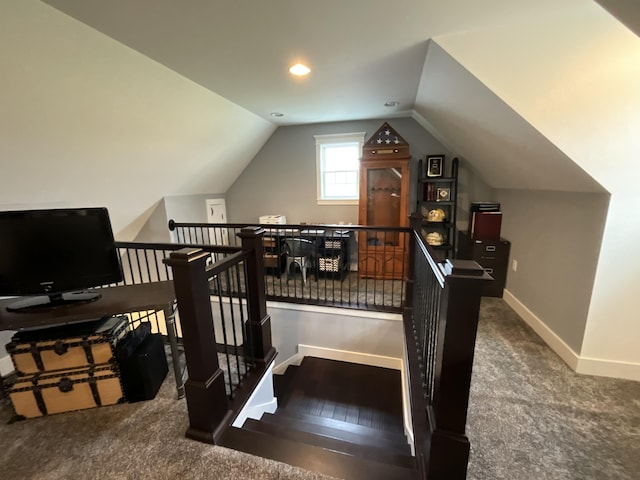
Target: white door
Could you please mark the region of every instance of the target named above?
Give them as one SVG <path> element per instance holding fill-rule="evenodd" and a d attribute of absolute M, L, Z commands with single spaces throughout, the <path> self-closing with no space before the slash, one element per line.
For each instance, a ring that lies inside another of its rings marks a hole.
<path fill-rule="evenodd" d="M 216 224 L 227 223 L 226 206 L 225 199 L 206 199 L 207 219 L 207 223 L 212 223 Z M 229 245 L 228 230 L 224 227 L 214 227 L 209 229 L 209 239 L 211 244 L 218 245 Z"/>

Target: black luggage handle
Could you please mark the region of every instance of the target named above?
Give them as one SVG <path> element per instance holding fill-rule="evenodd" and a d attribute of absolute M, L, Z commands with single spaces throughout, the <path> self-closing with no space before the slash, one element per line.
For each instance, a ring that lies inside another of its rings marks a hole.
<path fill-rule="evenodd" d="M 67 377 L 62 377 L 58 383 L 58 387 L 61 392 L 66 393 L 67 393 L 73 390 L 73 382 Z"/>
<path fill-rule="evenodd" d="M 60 339 L 55 342 L 54 347 L 54 351 L 57 355 L 61 356 L 68 352 L 68 345 L 67 345 Z"/>

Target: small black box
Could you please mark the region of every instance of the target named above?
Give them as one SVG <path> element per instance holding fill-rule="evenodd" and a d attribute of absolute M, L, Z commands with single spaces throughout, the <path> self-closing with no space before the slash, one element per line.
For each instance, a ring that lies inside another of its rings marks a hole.
<path fill-rule="evenodd" d="M 153 334 L 148 336 L 132 354 L 128 359 L 120 359 L 120 365 L 121 379 L 127 401 L 132 402 L 154 399 L 168 372 L 168 365 L 164 348 L 162 334 Z"/>
<path fill-rule="evenodd" d="M 470 212 L 500 212 L 500 203 L 492 201 L 485 201 L 483 202 L 471 202 Z"/>

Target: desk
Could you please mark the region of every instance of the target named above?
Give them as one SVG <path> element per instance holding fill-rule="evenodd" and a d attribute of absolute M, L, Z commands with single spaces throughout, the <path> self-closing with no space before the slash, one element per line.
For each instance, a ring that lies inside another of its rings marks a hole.
<path fill-rule="evenodd" d="M 0 331 L 7 330 L 21 330 L 33 328 L 39 328 L 98 319 L 103 317 L 148 310 L 163 311 L 170 346 L 178 396 L 181 399 L 184 395 L 184 388 L 179 361 L 175 320 L 175 295 L 172 281 L 162 281 L 149 283 L 102 288 L 98 290 L 103 296 L 99 299 L 93 302 L 27 312 L 11 312 L 5 308 L 16 299 L 8 299 L 0 300 Z"/>

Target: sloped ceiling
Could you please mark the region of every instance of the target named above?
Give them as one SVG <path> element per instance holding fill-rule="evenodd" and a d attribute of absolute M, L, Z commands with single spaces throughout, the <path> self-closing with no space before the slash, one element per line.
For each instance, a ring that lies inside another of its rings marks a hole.
<path fill-rule="evenodd" d="M 534 2 L 494 0 L 479 2 L 466 1 L 404 0 L 392 4 L 381 0 L 324 1 L 293 0 L 186 3 L 169 0 L 45 0 L 49 4 L 271 122 L 280 125 L 412 115 L 454 151 L 471 163 L 490 185 L 497 188 L 519 188 L 593 192 L 603 189 L 571 160 L 451 57 L 447 58 L 428 46 L 431 38 L 443 38 L 480 30 L 495 30 L 524 19 L 542 22 L 550 12 L 579 11 L 585 0 L 568 0 L 560 6 L 552 0 Z M 307 79 L 293 79 L 286 70 L 296 60 L 309 64 L 313 71 Z M 385 101 L 399 101 L 399 107 L 387 108 Z M 282 112 L 284 116 L 275 120 L 269 113 Z M 553 171 L 553 182 L 547 172 Z"/>
<path fill-rule="evenodd" d="M 523 189 L 580 192 L 603 192 L 602 187 L 569 158 L 440 47 L 436 42 L 431 42 L 421 81 L 421 87 L 416 99 L 415 114 L 416 119 L 439 138 L 444 144 L 456 146 L 456 151 L 476 167 L 488 184 L 495 188 Z"/>
<path fill-rule="evenodd" d="M 7 0 L 0 4 L 0 210 L 76 206 L 108 206 L 117 238 L 125 240 L 133 238 L 159 201 L 166 195 L 225 192 L 276 128 L 273 124 L 179 74 L 48 6 L 36 0 Z"/>
<path fill-rule="evenodd" d="M 600 5 L 601 5 L 621 22 L 637 35 L 640 36 L 640 6 L 637 0 L 597 0 Z"/>
<path fill-rule="evenodd" d="M 279 125 L 349 120 L 411 114 L 425 57 L 428 39 L 437 35 L 468 30 L 475 25 L 507 20 L 528 7 L 512 8 L 502 0 L 487 0 L 483 2 L 422 0 L 401 0 L 397 2 L 378 0 L 324 0 L 219 1 L 177 2 L 173 0 L 44 0 L 49 4 L 258 115 Z M 299 60 L 311 66 L 312 73 L 309 77 L 295 80 L 288 73 L 287 68 Z M 397 109 L 384 108 L 384 102 L 392 99 L 401 103 Z M 281 119 L 273 119 L 269 114 L 275 111 L 285 113 Z"/>

